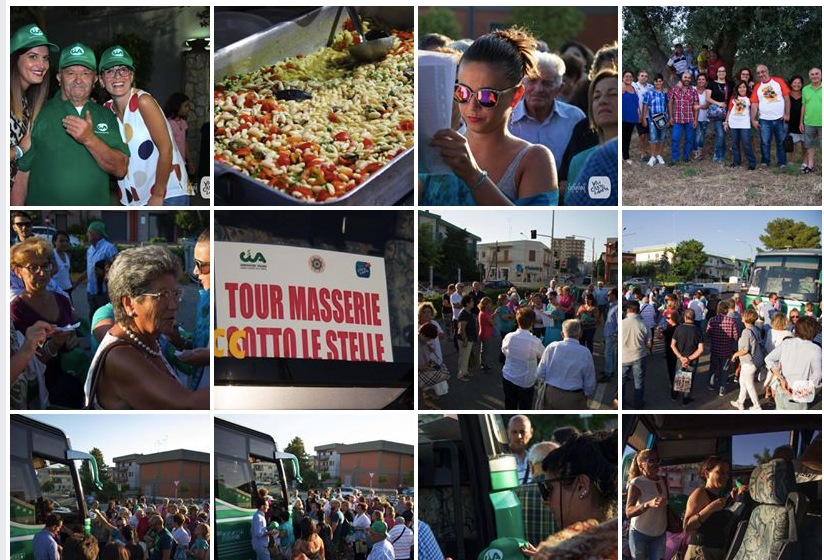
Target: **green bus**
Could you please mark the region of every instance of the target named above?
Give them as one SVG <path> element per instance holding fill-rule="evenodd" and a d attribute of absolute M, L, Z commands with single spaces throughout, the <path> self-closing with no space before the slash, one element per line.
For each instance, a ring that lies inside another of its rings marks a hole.
<path fill-rule="evenodd" d="M 805 302 L 814 303 L 816 316 L 820 314 L 822 258 L 822 249 L 817 249 L 794 249 L 767 251 L 757 254 L 751 269 L 747 290 L 745 296 L 745 306 L 750 307 L 756 297 L 760 297 L 766 301 L 770 293 L 775 292 L 783 304 L 781 311 L 785 313 L 792 309 L 799 309 L 803 315 Z"/>
<path fill-rule="evenodd" d="M 92 455 L 72 449 L 71 444 L 64 432 L 57 428 L 24 416 L 12 414 L 10 424 L 10 520 L 10 556 L 12 560 L 34 560 L 33 539 L 35 534 L 43 529 L 46 517 L 52 512 L 60 515 L 66 528 L 76 532 L 90 533 L 90 521 L 76 464 L 76 460 L 89 461 L 95 486 L 102 490 L 96 461 Z"/>
<path fill-rule="evenodd" d="M 277 445 L 271 436 L 215 417 L 214 424 L 215 445 L 214 449 L 216 558 L 223 560 L 255 560 L 255 553 L 251 546 L 251 520 L 256 511 L 254 500 L 258 493 L 258 488 L 267 488 L 270 496 L 273 500 L 271 510 L 275 516 L 284 511 L 292 512 L 284 461 L 292 461 L 294 465 L 295 479 L 300 482 L 298 463 L 294 455 L 277 451 Z"/>

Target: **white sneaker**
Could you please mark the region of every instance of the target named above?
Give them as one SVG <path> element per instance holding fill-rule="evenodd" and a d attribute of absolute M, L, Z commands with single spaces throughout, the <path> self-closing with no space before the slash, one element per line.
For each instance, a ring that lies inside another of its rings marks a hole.
<path fill-rule="evenodd" d="M 762 410 L 762 407 L 759 405 L 754 405 L 750 407 L 749 406 L 749 410 Z"/>
<path fill-rule="evenodd" d="M 627 159 L 623 162 L 627 165 L 632 165 L 632 163 L 633 163 L 631 159 Z"/>
<path fill-rule="evenodd" d="M 653 166 L 655 165 L 656 161 L 655 157 L 650 157 L 649 161 L 648 161 L 647 165 L 652 167 Z"/>
<path fill-rule="evenodd" d="M 657 160 L 658 163 L 662 165 L 666 164 L 665 163 L 665 160 L 663 159 L 661 155 L 657 155 L 659 156 L 656 156 Z"/>
<path fill-rule="evenodd" d="M 736 400 L 732 400 L 730 404 L 734 407 L 740 410 L 744 410 L 744 408 L 745 408 L 743 404 Z"/>

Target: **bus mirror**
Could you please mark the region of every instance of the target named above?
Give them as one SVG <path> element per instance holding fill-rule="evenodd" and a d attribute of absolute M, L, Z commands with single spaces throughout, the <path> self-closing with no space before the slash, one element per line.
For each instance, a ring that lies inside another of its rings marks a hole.
<path fill-rule="evenodd" d="M 91 469 L 94 485 L 99 490 L 103 490 L 103 485 L 99 478 L 98 466 L 95 458 L 93 455 L 83 452 L 71 449 L 66 451 L 66 460 L 78 460 L 89 461 Z"/>
<path fill-rule="evenodd" d="M 274 452 L 274 460 L 283 460 L 292 461 L 294 468 L 294 475 L 295 479 L 298 483 L 302 483 L 303 480 L 300 474 L 298 459 L 295 455 L 289 453 L 281 452 Z"/>

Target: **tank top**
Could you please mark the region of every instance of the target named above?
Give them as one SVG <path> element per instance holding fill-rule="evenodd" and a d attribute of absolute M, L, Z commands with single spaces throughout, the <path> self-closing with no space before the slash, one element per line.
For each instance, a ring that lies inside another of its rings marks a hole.
<path fill-rule="evenodd" d="M 517 187 L 515 183 L 515 175 L 519 165 L 531 145 L 527 145 L 515 156 L 497 183 L 499 190 L 513 202 L 519 199 Z"/>
<path fill-rule="evenodd" d="M 666 531 L 667 519 L 667 512 L 666 507 L 660 507 L 658 508 L 652 508 L 639 515 L 632 517 L 630 521 L 632 529 L 651 537 L 656 537 L 662 535 Z M 660 496 L 668 499 L 666 483 L 663 478 L 654 481 L 644 476 L 639 476 L 630 481 L 630 485 L 635 487 L 640 491 L 640 495 L 635 505 L 646 502 Z"/>
<path fill-rule="evenodd" d="M 152 188 L 155 184 L 157 163 L 159 159 L 159 151 L 139 110 L 139 98 L 149 94 L 134 87 L 122 121 L 118 119 L 122 135 L 129 148 L 130 154 L 127 175 L 118 181 L 120 189 L 120 203 L 126 206 L 143 206 L 148 204 Z M 172 149 L 172 169 L 166 187 L 165 199 L 188 194 L 188 179 L 184 159 L 176 145 L 168 121 L 164 118 Z M 113 101 L 109 100 L 104 105 L 116 113 Z M 162 112 L 158 105 L 158 111 Z"/>
<path fill-rule="evenodd" d="M 693 532 L 690 543 L 694 545 L 710 548 L 725 548 L 726 544 L 726 530 L 731 514 L 728 510 L 724 509 L 713 513 L 704 519 L 702 524 Z M 710 501 L 716 500 L 720 497 L 705 488 L 703 490 L 708 496 Z"/>

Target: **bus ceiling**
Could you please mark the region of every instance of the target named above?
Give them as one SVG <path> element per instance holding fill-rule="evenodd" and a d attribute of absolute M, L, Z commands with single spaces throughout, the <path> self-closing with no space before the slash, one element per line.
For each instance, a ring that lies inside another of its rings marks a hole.
<path fill-rule="evenodd" d="M 99 490 L 103 490 L 103 485 L 99 478 L 98 466 L 95 457 L 88 453 L 71 449 L 66 450 L 66 460 L 77 460 L 88 461 L 90 464 L 94 485 Z"/>

